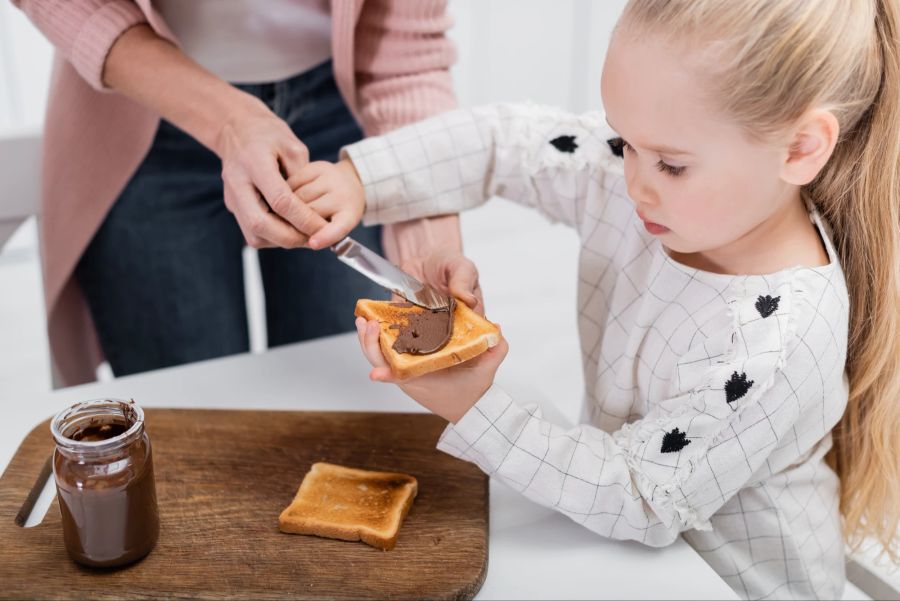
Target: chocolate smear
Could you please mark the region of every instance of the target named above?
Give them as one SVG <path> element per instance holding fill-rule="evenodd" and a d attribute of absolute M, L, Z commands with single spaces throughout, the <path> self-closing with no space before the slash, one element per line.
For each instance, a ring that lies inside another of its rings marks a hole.
<path fill-rule="evenodd" d="M 440 350 L 448 343 L 451 337 L 453 328 L 453 317 L 456 304 L 455 299 L 451 297 L 448 308 L 435 310 L 427 309 L 416 312 L 411 312 L 406 316 L 409 321 L 405 324 L 394 324 L 389 327 L 399 330 L 398 337 L 392 346 L 395 352 L 417 355 L 431 354 Z M 405 308 L 413 307 L 413 303 L 394 303 L 394 306 Z"/>

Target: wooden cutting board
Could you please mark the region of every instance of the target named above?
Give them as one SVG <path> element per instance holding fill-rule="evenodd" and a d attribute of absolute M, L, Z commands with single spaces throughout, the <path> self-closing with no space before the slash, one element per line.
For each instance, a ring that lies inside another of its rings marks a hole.
<path fill-rule="evenodd" d="M 488 479 L 478 468 L 434 449 L 445 422 L 434 415 L 416 414 L 147 409 L 146 424 L 153 448 L 161 524 L 160 539 L 154 551 L 139 563 L 116 571 L 83 569 L 68 558 L 64 547 L 58 506 L 55 500 L 43 522 L 34 528 L 21 528 L 51 469 L 48 459 L 54 447 L 48 421 L 35 428 L 21 445 L 0 481 L 0 598 L 84 599 L 168 597 L 215 599 L 312 598 L 357 599 L 471 599 L 483 583 L 487 567 L 488 531 Z M 316 460 L 354 467 L 410 473 L 418 479 L 419 491 L 392 551 L 384 552 L 362 544 L 278 532 L 278 513 L 291 501 L 305 473 Z"/>

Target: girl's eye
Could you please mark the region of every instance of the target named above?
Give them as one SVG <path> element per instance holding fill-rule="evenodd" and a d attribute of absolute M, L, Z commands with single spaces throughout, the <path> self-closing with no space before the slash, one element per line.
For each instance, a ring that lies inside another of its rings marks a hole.
<path fill-rule="evenodd" d="M 685 166 L 673 166 L 668 164 L 661 160 L 656 163 L 656 167 L 659 171 L 671 176 L 676 177 L 683 174 L 686 168 Z M 615 141 L 619 147 L 623 149 L 625 152 L 634 153 L 637 151 L 626 141 L 622 138 L 617 138 Z"/>
<path fill-rule="evenodd" d="M 665 173 L 671 176 L 676 177 L 680 175 L 685 171 L 686 167 L 682 166 L 673 166 L 666 163 L 661 160 L 659 160 L 656 165 L 657 169 L 661 172 Z"/>

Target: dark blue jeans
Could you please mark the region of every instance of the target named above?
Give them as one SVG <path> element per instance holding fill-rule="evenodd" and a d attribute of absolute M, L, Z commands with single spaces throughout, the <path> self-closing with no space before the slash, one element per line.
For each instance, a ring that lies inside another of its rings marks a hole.
<path fill-rule="evenodd" d="M 221 163 L 218 157 L 173 125 L 162 120 L 148 154 L 115 203 L 78 264 L 75 274 L 85 295 L 106 357 L 117 376 L 247 351 L 249 340 L 242 265 L 243 237 L 235 219 L 224 206 Z M 353 330 L 355 301 L 359 298 L 388 298 L 385 292 L 341 263 L 328 251 L 264 249 L 258 253 L 265 294 L 268 342 L 274 346 Z M 285 120 L 309 150 L 311 160 L 336 160 L 340 148 L 361 138 L 361 131 L 342 100 L 333 79 L 330 61 L 288 80 L 264 84 L 237 86 L 263 100 L 278 116 Z M 352 236 L 380 253 L 380 229 L 359 227 Z"/>

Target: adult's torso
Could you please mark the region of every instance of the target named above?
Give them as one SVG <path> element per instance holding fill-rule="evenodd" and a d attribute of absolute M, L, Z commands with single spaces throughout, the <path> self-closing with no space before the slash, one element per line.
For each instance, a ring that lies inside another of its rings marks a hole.
<path fill-rule="evenodd" d="M 257 83 L 283 80 L 303 72 L 331 57 L 331 20 L 328 0 L 154 0 L 153 4 L 180 43 L 182 51 L 208 70 L 227 81 L 238 83 Z"/>

